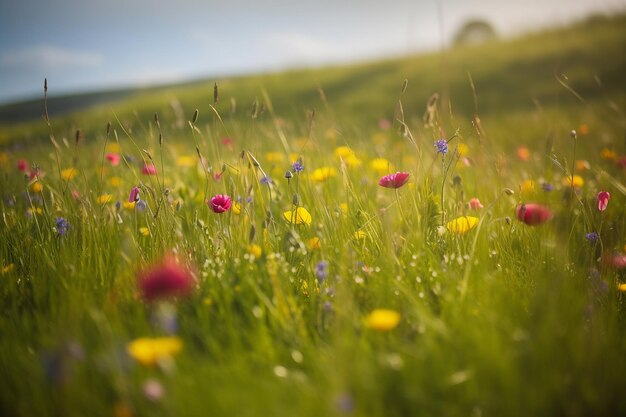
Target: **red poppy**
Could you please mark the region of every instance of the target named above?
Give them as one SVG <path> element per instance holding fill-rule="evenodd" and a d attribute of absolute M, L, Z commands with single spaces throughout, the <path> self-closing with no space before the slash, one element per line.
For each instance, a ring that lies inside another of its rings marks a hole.
<path fill-rule="evenodd" d="M 405 184 L 408 181 L 409 173 L 405 172 L 397 172 L 394 174 L 390 174 L 382 177 L 379 181 L 379 185 L 386 188 L 399 188 Z"/>
<path fill-rule="evenodd" d="M 150 268 L 139 273 L 138 278 L 138 285 L 143 298 L 148 301 L 186 295 L 191 292 L 193 284 L 193 276 L 190 270 L 178 264 L 172 255 L 166 255 L 160 263 Z"/>
<path fill-rule="evenodd" d="M 211 198 L 207 203 L 214 213 L 223 213 L 230 209 L 232 204 L 232 200 L 229 196 L 224 194 L 225 195 L 216 195 Z"/>
<path fill-rule="evenodd" d="M 146 163 L 147 164 L 144 164 L 142 169 L 142 173 L 146 175 L 155 175 L 157 174 L 157 170 L 154 164 L 150 164 Z"/>
<path fill-rule="evenodd" d="M 523 222 L 528 225 L 534 226 L 535 225 L 539 225 L 545 223 L 553 217 L 552 211 L 548 208 L 539 204 L 533 203 L 529 203 L 525 204 L 522 204 L 517 207 L 516 212 L 518 220 Z"/>
<path fill-rule="evenodd" d="M 610 193 L 606 191 L 602 191 L 597 194 L 598 209 L 600 212 L 605 211 L 608 205 L 608 203 L 611 197 Z"/>

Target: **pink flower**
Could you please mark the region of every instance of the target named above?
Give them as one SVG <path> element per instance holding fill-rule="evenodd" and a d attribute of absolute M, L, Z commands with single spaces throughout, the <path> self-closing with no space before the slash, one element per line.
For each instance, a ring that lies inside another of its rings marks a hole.
<path fill-rule="evenodd" d="M 28 169 L 29 165 L 27 161 L 23 159 L 22 159 L 18 161 L 17 165 L 17 169 L 22 172 L 26 172 Z"/>
<path fill-rule="evenodd" d="M 156 167 L 152 164 L 145 163 L 142 169 L 142 173 L 146 175 L 156 175 L 157 173 Z"/>
<path fill-rule="evenodd" d="M 408 181 L 409 173 L 403 172 L 397 172 L 394 174 L 390 174 L 382 177 L 379 181 L 379 185 L 386 188 L 399 188 L 405 184 Z"/>
<path fill-rule="evenodd" d="M 517 207 L 516 212 L 518 220 L 532 226 L 542 224 L 546 222 L 551 219 L 553 215 L 550 209 L 546 207 L 539 204 L 533 203 L 526 204 L 522 204 Z"/>
<path fill-rule="evenodd" d="M 620 253 L 615 253 L 611 254 L 606 254 L 603 259 L 605 265 L 618 269 L 622 269 L 626 268 L 626 254 Z"/>
<path fill-rule="evenodd" d="M 214 213 L 223 213 L 230 209 L 232 204 L 232 200 L 229 196 L 224 194 L 225 195 L 216 195 L 211 198 L 207 203 Z"/>
<path fill-rule="evenodd" d="M 106 155 L 106 159 L 109 161 L 112 166 L 118 166 L 121 160 L 121 156 L 119 154 L 115 153 L 107 153 Z"/>
<path fill-rule="evenodd" d="M 138 274 L 138 285 L 143 298 L 148 301 L 185 295 L 191 293 L 193 282 L 193 276 L 190 270 L 178 264 L 172 255 L 166 255 L 160 263 L 149 268 L 143 271 Z"/>
<path fill-rule="evenodd" d="M 128 202 L 135 202 L 139 200 L 139 193 L 140 191 L 138 187 L 133 187 L 130 192 Z"/>
<path fill-rule="evenodd" d="M 483 206 L 478 198 L 471 198 L 468 203 L 468 207 L 473 210 L 477 210 L 482 208 L 485 206 Z"/>
<path fill-rule="evenodd" d="M 602 191 L 598 193 L 597 198 L 598 206 L 598 210 L 602 212 L 606 210 L 609 201 L 611 197 L 609 192 L 606 191 Z"/>

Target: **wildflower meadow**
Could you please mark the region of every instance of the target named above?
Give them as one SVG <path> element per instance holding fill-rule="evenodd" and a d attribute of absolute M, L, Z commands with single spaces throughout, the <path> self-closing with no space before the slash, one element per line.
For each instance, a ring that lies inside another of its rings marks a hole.
<path fill-rule="evenodd" d="M 161 90 L 97 108 L 52 118 L 54 83 L 42 80 L 41 120 L 1 126 L 0 227 L 0 408 L 4 416 L 575 416 L 626 415 L 625 387 L 626 375 L 626 190 L 624 17 L 511 40 L 449 50 L 442 83 L 438 56 L 212 82 Z"/>

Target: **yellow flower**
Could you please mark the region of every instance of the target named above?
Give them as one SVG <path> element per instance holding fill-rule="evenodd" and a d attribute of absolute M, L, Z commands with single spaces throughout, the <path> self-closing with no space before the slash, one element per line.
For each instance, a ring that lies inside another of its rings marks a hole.
<path fill-rule="evenodd" d="M 335 147 L 334 154 L 337 158 L 344 158 L 344 159 L 350 155 L 354 155 L 354 152 L 347 146 L 340 146 L 336 148 Z"/>
<path fill-rule="evenodd" d="M 122 183 L 122 179 L 119 177 L 115 176 L 110 178 L 109 182 L 112 187 L 119 187 Z"/>
<path fill-rule="evenodd" d="M 319 237 L 313 237 L 309 239 L 307 243 L 310 250 L 316 250 L 321 248 L 321 242 Z"/>
<path fill-rule="evenodd" d="M 374 309 L 365 319 L 365 327 L 375 330 L 380 331 L 388 331 L 392 330 L 399 324 L 400 320 L 400 315 L 397 311 L 386 309 Z"/>
<path fill-rule="evenodd" d="M 577 175 L 573 175 L 573 187 L 577 188 L 581 188 L 584 184 L 584 180 L 581 176 Z M 562 180 L 563 185 L 566 186 L 570 187 L 572 184 L 572 177 L 570 176 L 564 176 Z"/>
<path fill-rule="evenodd" d="M 289 222 L 293 224 L 301 224 L 310 225 L 312 220 L 311 214 L 303 207 L 297 207 L 296 209 L 288 210 L 283 213 L 285 219 Z"/>
<path fill-rule="evenodd" d="M 588 161 L 584 160 L 577 160 L 576 163 L 576 170 L 579 171 L 583 172 L 588 170 L 590 169 L 590 165 Z"/>
<path fill-rule="evenodd" d="M 124 203 L 123 201 L 123 208 L 127 210 L 134 210 L 135 206 L 135 202 L 134 201 L 132 202 L 125 201 Z"/>
<path fill-rule="evenodd" d="M 348 215 L 348 204 L 346 203 L 340 203 L 339 207 L 343 215 Z"/>
<path fill-rule="evenodd" d="M 457 154 L 459 157 L 463 157 L 468 155 L 469 153 L 469 147 L 464 143 L 459 143 L 457 146 Z"/>
<path fill-rule="evenodd" d="M 250 244 L 247 249 L 247 253 L 251 254 L 252 255 L 256 258 L 260 258 L 260 257 L 262 254 L 262 248 L 258 245 L 254 244 Z"/>
<path fill-rule="evenodd" d="M 535 182 L 532 180 L 528 179 L 524 181 L 523 181 L 520 188 L 521 188 L 521 193 L 526 194 L 527 194 L 531 193 L 535 191 Z"/>
<path fill-rule="evenodd" d="M 196 158 L 192 156 L 186 155 L 182 155 L 184 156 L 179 156 L 176 160 L 176 165 L 179 167 L 191 167 L 195 166 L 196 162 Z"/>
<path fill-rule="evenodd" d="M 267 152 L 265 155 L 266 160 L 271 163 L 275 163 L 282 162 L 284 159 L 284 154 L 279 152 Z"/>
<path fill-rule="evenodd" d="M 0 152 L 0 165 L 4 165 L 8 160 L 8 155 L 5 153 L 4 152 Z"/>
<path fill-rule="evenodd" d="M 347 166 L 352 167 L 359 167 L 362 163 L 362 161 L 358 158 L 357 158 L 355 154 L 351 154 L 343 158 L 343 159 Z"/>
<path fill-rule="evenodd" d="M 231 208 L 232 213 L 236 215 L 239 215 L 241 212 L 241 204 L 238 202 L 233 202 Z"/>
<path fill-rule="evenodd" d="M 8 273 L 14 270 L 15 268 L 15 264 L 11 263 L 3 267 L 1 272 L 3 275 Z"/>
<path fill-rule="evenodd" d="M 374 158 L 370 163 L 370 167 L 376 172 L 380 175 L 383 175 L 390 172 L 393 172 L 393 167 L 389 161 L 387 159 L 383 158 Z"/>
<path fill-rule="evenodd" d="M 315 182 L 322 182 L 326 180 L 331 177 L 337 176 L 337 172 L 335 168 L 331 167 L 320 167 L 322 168 L 315 169 L 311 174 L 311 179 Z"/>
<path fill-rule="evenodd" d="M 36 181 L 31 186 L 31 190 L 34 192 L 42 192 L 43 190 L 43 186 L 40 182 Z"/>
<path fill-rule="evenodd" d="M 31 216 L 34 213 L 38 214 L 42 214 L 43 212 L 42 208 L 38 207 L 36 207 L 34 211 L 32 210 L 34 209 L 30 208 L 27 209 L 27 214 L 28 212 Z"/>
<path fill-rule="evenodd" d="M 106 193 L 101 195 L 97 198 L 97 202 L 100 204 L 106 204 L 110 202 L 112 198 L 112 195 L 110 194 L 106 194 Z"/>
<path fill-rule="evenodd" d="M 68 181 L 72 179 L 77 175 L 78 171 L 76 168 L 68 168 L 61 171 L 61 178 L 64 180 Z"/>
<path fill-rule="evenodd" d="M 466 233 L 477 225 L 479 220 L 477 217 L 467 216 L 463 216 L 455 219 L 447 223 L 446 227 L 450 232 L 455 233 L 462 235 Z"/>
<path fill-rule="evenodd" d="M 120 151 L 120 147 L 118 143 L 108 143 L 106 147 L 106 152 L 111 153 L 119 153 Z"/>
<path fill-rule="evenodd" d="M 626 292 L 626 283 L 620 283 L 622 284 L 618 284 L 618 290 L 621 292 Z"/>
<path fill-rule="evenodd" d="M 159 338 L 140 338 L 136 339 L 127 345 L 127 352 L 131 357 L 144 366 L 152 366 L 161 360 L 171 357 L 178 353 L 182 350 L 183 344 L 180 338 L 176 337 L 161 337 Z"/>
<path fill-rule="evenodd" d="M 355 240 L 361 240 L 366 238 L 367 236 L 367 235 L 364 231 L 360 230 L 357 231 L 353 234 Z"/>
<path fill-rule="evenodd" d="M 614 161 L 617 160 L 617 154 L 614 150 L 607 148 L 603 148 L 601 151 L 600 155 L 602 159 Z"/>
<path fill-rule="evenodd" d="M 150 235 L 150 231 L 149 230 L 147 227 L 141 227 L 139 228 L 139 232 L 142 236 L 146 237 Z"/>

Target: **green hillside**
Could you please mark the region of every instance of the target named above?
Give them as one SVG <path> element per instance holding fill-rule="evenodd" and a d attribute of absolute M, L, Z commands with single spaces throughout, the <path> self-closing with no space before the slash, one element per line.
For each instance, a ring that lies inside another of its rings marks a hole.
<path fill-rule="evenodd" d="M 559 83 L 559 79 L 566 83 L 588 103 L 614 101 L 623 105 L 626 92 L 626 15 L 614 17 L 596 17 L 569 27 L 536 33 L 516 39 L 496 41 L 482 45 L 449 49 L 443 55 L 439 52 L 331 68 L 298 70 L 255 76 L 206 80 L 179 85 L 132 91 L 122 91 L 49 99 L 49 108 L 56 127 L 70 132 L 78 128 L 88 131 L 100 131 L 116 114 L 123 120 L 134 114 L 136 119 L 146 122 L 155 111 L 167 118 L 176 119 L 171 103 L 178 102 L 187 119 L 197 107 L 201 116 L 209 114 L 209 103 L 213 103 L 213 83 L 219 83 L 220 99 L 217 109 L 223 115 L 230 115 L 233 101 L 236 105 L 235 118 L 248 118 L 255 99 L 261 103 L 269 98 L 277 116 L 297 120 L 305 118 L 306 110 L 330 108 L 328 113 L 350 123 L 376 123 L 377 118 L 392 117 L 400 86 L 404 78 L 409 81 L 408 94 L 404 97 L 405 111 L 408 116 L 420 117 L 428 99 L 435 91 L 450 99 L 452 113 L 457 117 L 471 117 L 474 111 L 474 99 L 468 76 L 474 80 L 481 117 L 496 115 L 527 115 L 538 109 L 549 109 L 561 106 L 581 106 L 581 101 Z M 19 104 L 0 106 L 0 130 L 3 142 L 46 136 L 46 128 L 40 120 L 43 109 L 43 99 Z M 63 116 L 55 114 L 92 105 L 88 110 Z M 320 89 L 324 92 L 328 103 L 321 102 Z M 28 118 L 37 119 L 32 123 L 23 123 Z M 22 124 L 11 123 L 14 119 Z"/>

